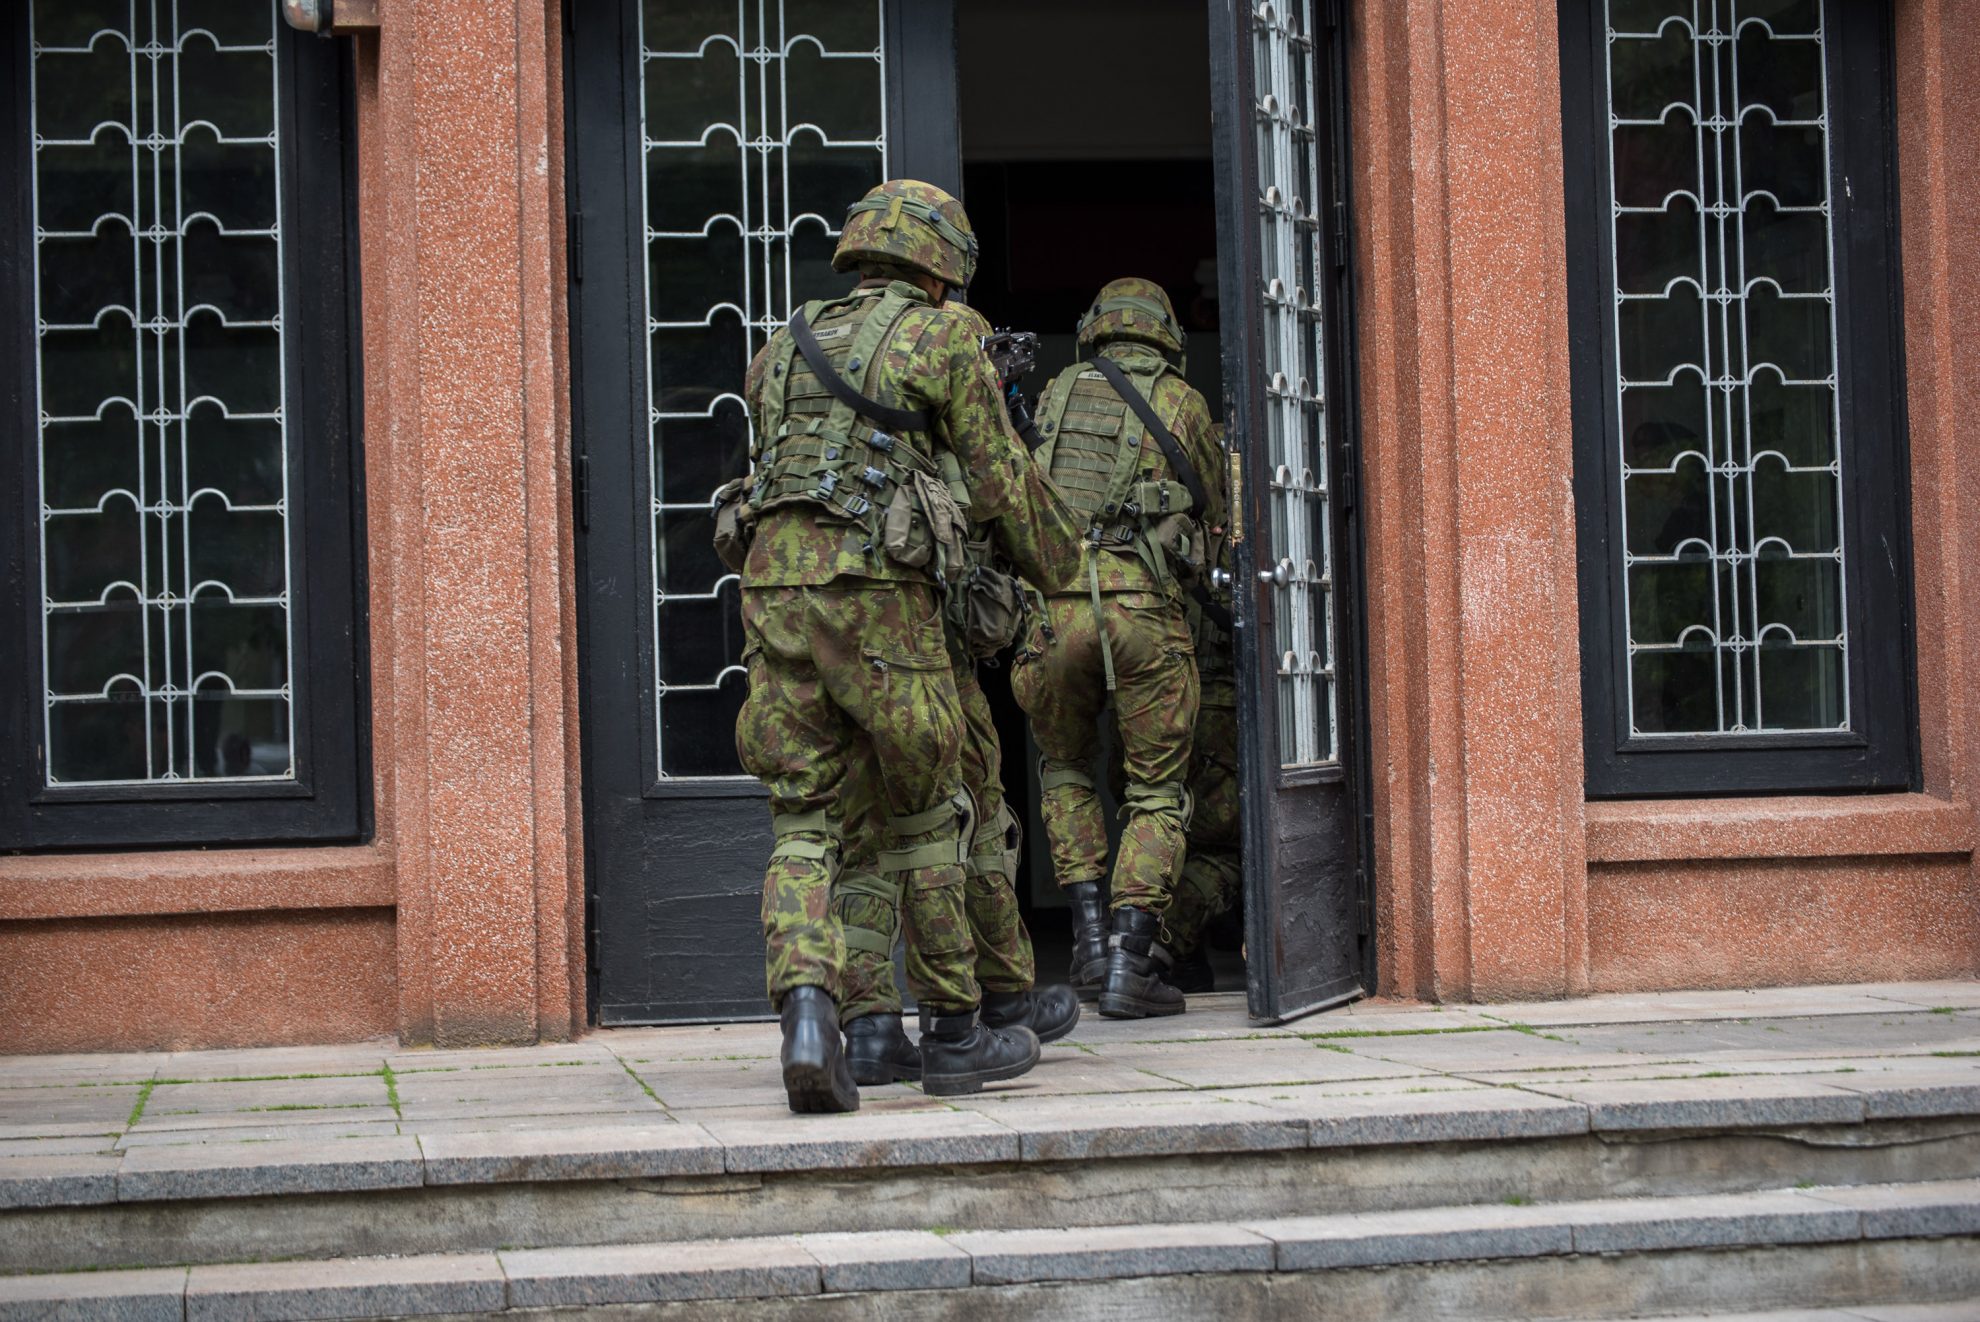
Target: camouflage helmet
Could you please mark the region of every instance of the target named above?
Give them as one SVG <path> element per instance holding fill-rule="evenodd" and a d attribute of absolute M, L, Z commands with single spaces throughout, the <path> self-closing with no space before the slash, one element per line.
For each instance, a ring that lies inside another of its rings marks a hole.
<path fill-rule="evenodd" d="M 919 180 L 897 179 L 876 186 L 850 208 L 832 262 L 834 271 L 846 272 L 864 264 L 907 267 L 932 276 L 957 290 L 967 286 L 976 269 L 977 242 L 961 201 L 942 189 Z"/>
<path fill-rule="evenodd" d="M 1181 354 L 1186 338 L 1167 294 L 1157 282 L 1145 278 L 1127 277 L 1111 281 L 1102 288 L 1078 326 L 1078 345 L 1083 352 L 1112 341 L 1127 340 L 1150 344 L 1166 353 Z"/>

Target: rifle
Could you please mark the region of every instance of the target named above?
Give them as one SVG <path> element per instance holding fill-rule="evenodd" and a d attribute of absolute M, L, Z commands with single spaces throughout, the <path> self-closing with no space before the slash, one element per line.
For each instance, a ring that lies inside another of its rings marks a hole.
<path fill-rule="evenodd" d="M 1021 388 L 1020 381 L 1036 365 L 1038 337 L 1034 332 L 1000 331 L 983 338 L 982 347 L 998 374 L 1013 428 L 1029 450 L 1035 452 L 1043 442 L 1037 431 L 1030 401 Z"/>

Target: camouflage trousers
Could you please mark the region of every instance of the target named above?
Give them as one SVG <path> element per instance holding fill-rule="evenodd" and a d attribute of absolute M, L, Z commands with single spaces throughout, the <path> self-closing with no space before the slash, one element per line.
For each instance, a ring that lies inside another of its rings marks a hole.
<path fill-rule="evenodd" d="M 961 768 L 963 782 L 975 802 L 977 824 L 965 868 L 966 918 L 975 951 L 975 978 L 983 991 L 1018 992 L 1029 990 L 1036 979 L 1032 944 L 1020 914 L 1014 884 L 1021 834 L 1017 818 L 1007 813 L 1001 778 L 1001 749 L 991 710 L 974 673 L 974 663 L 965 657 L 957 660 L 956 681 L 963 721 Z M 903 892 L 898 879 L 880 875 L 875 862 L 885 815 L 867 781 L 849 799 L 845 863 L 833 891 L 832 905 L 847 945 L 840 1010 L 842 1022 L 873 1013 L 899 1013 L 904 1005 L 896 982 L 892 956 L 900 921 Z"/>
<path fill-rule="evenodd" d="M 1100 715 L 1108 703 L 1100 629 L 1106 627 L 1117 684 L 1111 700 L 1125 775 L 1121 843 L 1111 871 L 1110 904 L 1165 914 L 1184 860 L 1189 798 L 1185 787 L 1199 702 L 1199 683 L 1190 631 L 1181 604 L 1152 592 L 1121 592 L 1103 596 L 1099 619 L 1088 596 L 1049 597 L 1013 672 L 1013 689 L 1041 752 L 1041 808 L 1056 878 L 1061 887 L 1107 876 L 1108 840 L 1101 801 L 1093 777 Z"/>
<path fill-rule="evenodd" d="M 1202 700 L 1196 724 L 1189 784 L 1192 800 L 1192 814 L 1187 832 L 1187 857 L 1166 918 L 1173 951 L 1185 955 L 1196 947 L 1208 923 L 1236 903 L 1241 890 L 1241 813 L 1237 764 L 1237 719 L 1235 686 L 1229 675 L 1202 679 Z"/>
<path fill-rule="evenodd" d="M 775 1005 L 794 987 L 814 984 L 838 1000 L 844 996 L 845 937 L 830 900 L 843 848 L 848 799 L 864 781 L 877 786 L 881 812 L 877 869 L 901 880 L 909 983 L 920 1002 L 938 1010 L 961 1010 L 978 1004 L 974 949 L 967 924 L 963 859 L 972 830 L 960 770 L 963 720 L 934 590 L 928 585 L 841 578 L 826 587 L 744 588 L 742 606 L 749 693 L 736 724 L 741 764 L 768 788 L 775 843 L 765 876 L 762 907 L 768 994 Z"/>

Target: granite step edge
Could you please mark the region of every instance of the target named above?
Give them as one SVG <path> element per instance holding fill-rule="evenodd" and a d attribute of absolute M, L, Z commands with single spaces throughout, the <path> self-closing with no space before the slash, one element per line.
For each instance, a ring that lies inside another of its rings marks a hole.
<path fill-rule="evenodd" d="M 498 1312 L 508 1309 L 935 1289 L 1239 1272 L 1303 1272 L 1468 1261 L 1980 1236 L 1980 1179 L 1930 1183 L 1783 1189 L 1744 1194 L 1621 1199 L 1524 1206 L 1468 1205 L 1389 1213 L 1063 1230 L 950 1231 L 922 1230 L 787 1235 L 733 1240 L 520 1250 L 0 1277 L 0 1322 L 66 1309 L 123 1318 L 319 1317 Z"/>
<path fill-rule="evenodd" d="M 309 1141 L 144 1147 L 122 1153 L 8 1159 L 0 1164 L 0 1210 L 196 1199 L 350 1193 L 438 1186 L 987 1164 L 1550 1138 L 1595 1132 L 1712 1131 L 1874 1123 L 1889 1119 L 1980 1117 L 1980 1087 L 1881 1086 L 1875 1091 L 1775 1079 L 1742 1095 L 1738 1080 L 1675 1080 L 1629 1085 L 1627 1096 L 1514 1085 L 1454 1092 L 1325 1099 L 1305 1114 L 1229 1095 L 1196 1097 L 1170 1114 L 1108 1117 L 1027 1114 L 1023 1101 L 984 1103 L 967 1110 L 761 1122 L 724 1134 L 685 1118 L 650 1125 Z"/>

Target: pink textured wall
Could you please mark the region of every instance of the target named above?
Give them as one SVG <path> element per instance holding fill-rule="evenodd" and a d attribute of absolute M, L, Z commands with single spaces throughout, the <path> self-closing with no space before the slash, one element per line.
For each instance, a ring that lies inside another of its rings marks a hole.
<path fill-rule="evenodd" d="M 4 1006 L 4 1050 L 12 1052 L 181 1049 L 358 1040 L 391 1034 L 397 1023 L 393 992 L 394 926 L 389 908 L 133 918 L 92 918 L 0 923 L 0 1006 Z"/>

